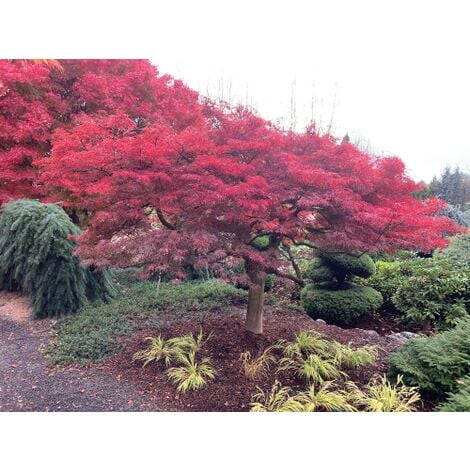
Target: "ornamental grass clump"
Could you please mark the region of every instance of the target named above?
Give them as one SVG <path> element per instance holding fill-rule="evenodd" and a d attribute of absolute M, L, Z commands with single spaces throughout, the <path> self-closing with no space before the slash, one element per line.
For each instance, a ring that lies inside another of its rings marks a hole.
<path fill-rule="evenodd" d="M 175 384 L 177 384 L 177 391 L 184 393 L 190 390 L 197 390 L 204 387 L 207 383 L 209 379 L 215 378 L 216 373 L 211 364 L 210 359 L 204 357 L 197 362 L 195 350 L 188 353 L 181 353 L 177 354 L 176 361 L 179 365 L 168 369 L 166 373 L 169 379 Z"/>
<path fill-rule="evenodd" d="M 272 354 L 276 346 L 270 346 L 263 351 L 257 356 L 253 356 L 250 351 L 241 352 L 240 359 L 244 374 L 248 379 L 253 380 L 267 375 L 271 368 L 276 362 L 276 357 Z"/>
<path fill-rule="evenodd" d="M 250 411 L 255 412 L 271 412 L 292 411 L 292 407 L 291 390 L 289 387 L 284 386 L 276 379 L 270 391 L 266 392 L 261 389 L 262 388 L 257 387 L 258 391 L 253 397 L 252 399 Z"/>
<path fill-rule="evenodd" d="M 373 378 L 367 386 L 364 395 L 361 401 L 365 408 L 365 411 L 378 412 L 410 412 L 415 411 L 421 399 L 419 392 L 417 387 L 406 386 L 403 382 L 403 377 L 398 375 L 395 383 L 391 383 L 385 375 L 378 380 Z"/>
<path fill-rule="evenodd" d="M 145 338 L 149 343 L 148 347 L 135 353 L 133 357 L 134 361 L 142 361 L 144 367 L 151 362 L 157 363 L 162 362 L 167 369 L 165 373 L 172 382 L 177 385 L 177 391 L 184 393 L 190 390 L 197 390 L 204 387 L 208 381 L 216 376 L 216 372 L 213 368 L 209 358 L 198 358 L 197 356 L 204 344 L 211 339 L 212 334 L 205 336 L 201 328 L 196 338 L 192 333 L 190 333 L 165 340 L 162 336 Z"/>
<path fill-rule="evenodd" d="M 285 357 L 280 360 L 279 372 L 286 370 L 292 370 L 299 377 L 305 380 L 309 384 L 322 384 L 323 382 L 345 376 L 343 372 L 339 370 L 335 364 L 331 360 L 325 359 L 316 354 L 311 354 L 306 357 L 299 357 L 291 358 Z"/>
<path fill-rule="evenodd" d="M 70 219 L 63 209 L 54 204 L 45 204 L 32 200 L 17 200 L 4 205 L 0 220 L 0 289 L 23 291 L 30 298 L 34 318 L 41 318 L 66 315 L 75 312 L 91 301 L 108 301 L 114 296 L 115 290 L 107 271 L 94 271 L 81 265 L 80 260 L 72 255 L 76 244 L 70 237 L 80 235 L 81 231 Z"/>
<path fill-rule="evenodd" d="M 279 362 L 278 372 L 290 370 L 310 384 L 321 384 L 326 381 L 346 376 L 342 369 L 356 369 L 374 363 L 377 357 L 377 349 L 373 346 L 366 346 L 354 349 L 351 344 L 342 344 L 336 341 L 328 341 L 320 334 L 312 330 L 301 330 L 291 342 L 281 341 L 274 346 L 280 350 L 282 356 Z"/>
<path fill-rule="evenodd" d="M 377 358 L 377 348 L 373 346 L 365 346 L 355 349 L 349 344 L 345 345 L 337 342 L 332 342 L 332 348 L 334 355 L 334 363 L 341 368 L 354 369 L 362 367 L 366 365 L 373 364 Z"/>
<path fill-rule="evenodd" d="M 135 353 L 133 356 L 133 360 L 138 361 L 143 361 L 143 367 L 144 367 L 151 362 L 158 362 L 162 361 L 168 368 L 171 364 L 176 352 L 174 347 L 170 342 L 164 339 L 160 335 L 157 337 L 149 337 L 145 339 L 150 343 L 148 347 Z"/>

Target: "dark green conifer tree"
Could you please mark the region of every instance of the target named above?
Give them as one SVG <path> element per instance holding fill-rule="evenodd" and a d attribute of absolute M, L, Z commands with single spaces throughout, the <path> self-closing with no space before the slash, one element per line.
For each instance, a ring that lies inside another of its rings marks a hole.
<path fill-rule="evenodd" d="M 93 272 L 80 264 L 79 260 L 72 255 L 76 243 L 70 237 L 82 233 L 59 205 L 45 204 L 32 200 L 16 200 L 5 205 L 0 218 L 0 289 L 21 290 L 30 298 L 35 318 L 40 318 L 65 315 L 76 311 L 90 301 L 98 300 L 107 301 L 114 296 L 114 288 L 109 273 L 105 271 Z"/>

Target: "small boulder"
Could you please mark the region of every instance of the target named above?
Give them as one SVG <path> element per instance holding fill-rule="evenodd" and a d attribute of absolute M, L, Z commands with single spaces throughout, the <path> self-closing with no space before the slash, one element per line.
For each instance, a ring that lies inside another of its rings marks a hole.
<path fill-rule="evenodd" d="M 399 332 L 388 335 L 386 336 L 389 338 L 394 339 L 400 342 L 400 343 L 404 343 L 411 339 L 415 338 L 420 336 L 421 335 L 412 332 L 406 331 L 402 331 L 404 332 Z"/>

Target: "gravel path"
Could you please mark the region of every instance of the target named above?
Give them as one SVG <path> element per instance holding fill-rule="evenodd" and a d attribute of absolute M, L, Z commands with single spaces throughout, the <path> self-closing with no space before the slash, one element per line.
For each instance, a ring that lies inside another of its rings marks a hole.
<path fill-rule="evenodd" d="M 69 368 L 64 370 L 48 367 L 47 361 L 40 352 L 40 348 L 48 342 L 48 321 L 35 322 L 20 318 L 13 319 L 11 313 L 15 308 L 15 302 L 25 302 L 21 298 L 13 299 L 0 292 L 0 411 L 158 411 L 154 396 L 138 391 L 130 384 L 121 381 L 119 377 L 112 376 L 101 370 Z"/>

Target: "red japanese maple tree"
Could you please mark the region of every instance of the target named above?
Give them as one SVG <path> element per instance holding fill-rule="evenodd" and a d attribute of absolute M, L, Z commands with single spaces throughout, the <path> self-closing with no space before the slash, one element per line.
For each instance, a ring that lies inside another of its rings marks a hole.
<path fill-rule="evenodd" d="M 72 125 L 59 128 L 52 135 L 53 144 L 51 157 L 43 160 L 41 182 L 57 193 L 65 206 L 89 210 L 89 224 L 77 251 L 85 262 L 97 265 L 144 266 L 150 271 L 170 271 L 183 278 L 182 264 L 190 263 L 197 267 L 209 267 L 221 277 L 227 268 L 244 260 L 249 282 L 249 295 L 246 328 L 254 333 L 262 333 L 263 292 L 266 273 L 273 273 L 303 285 L 301 275 L 292 252 L 292 247 L 303 246 L 318 250 L 349 252 L 390 251 L 399 248 L 428 250 L 445 245 L 444 234 L 456 233 L 456 227 L 449 219 L 437 216 L 442 204 L 436 199 L 419 201 L 411 195 L 419 186 L 406 176 L 403 163 L 398 158 L 380 158 L 367 155 L 348 143 L 339 144 L 331 136 L 319 136 L 312 127 L 301 133 L 285 133 L 243 108 L 222 108 L 203 101 L 191 90 L 170 80 L 165 86 L 147 90 L 150 96 L 161 94 L 154 111 L 143 121 L 126 109 L 112 109 L 105 113 L 81 114 Z"/>
<path fill-rule="evenodd" d="M 21 197 L 35 197 L 59 201 L 70 211 L 78 210 L 86 230 L 80 241 L 78 253 L 86 263 L 97 265 L 143 266 L 150 272 L 172 272 L 175 276 L 184 277 L 183 265 L 188 263 L 196 267 L 210 267 L 219 276 L 227 275 L 227 270 L 243 261 L 249 281 L 249 298 L 246 328 L 255 333 L 262 333 L 263 289 L 266 273 L 273 273 L 303 285 L 292 247 L 302 246 L 317 250 L 349 252 L 388 251 L 398 248 L 428 250 L 446 244 L 442 236 L 458 230 L 449 219 L 437 216 L 442 204 L 434 199 L 419 201 L 411 195 L 419 187 L 406 176 L 402 162 L 396 158 L 379 158 L 367 155 L 348 143 L 340 144 L 331 136 L 319 136 L 312 127 L 302 133 L 284 132 L 245 109 L 215 106 L 172 77 L 160 75 L 147 60 L 66 60 L 60 62 L 40 61 L 0 61 L 0 201 Z"/>

